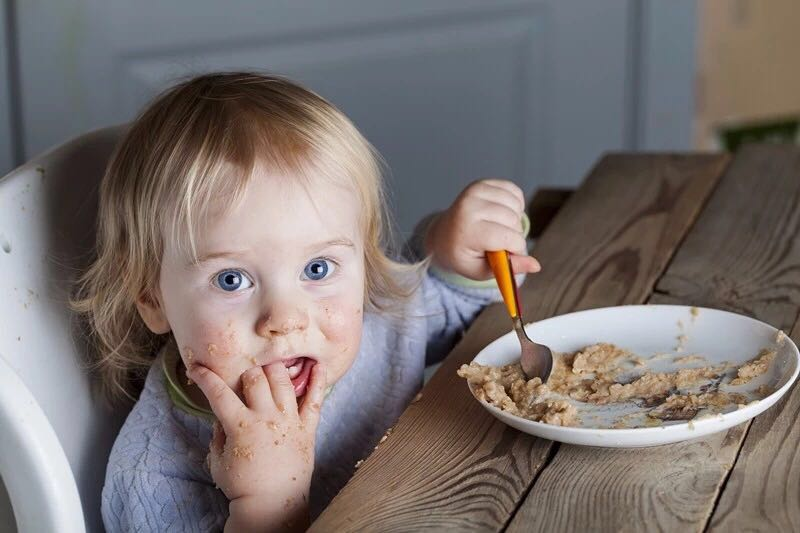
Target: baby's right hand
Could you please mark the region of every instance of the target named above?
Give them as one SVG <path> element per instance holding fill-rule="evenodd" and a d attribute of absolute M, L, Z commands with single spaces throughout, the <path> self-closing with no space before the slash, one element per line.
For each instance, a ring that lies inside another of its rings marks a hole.
<path fill-rule="evenodd" d="M 325 369 L 319 364 L 314 365 L 308 390 L 299 408 L 288 373 L 281 361 L 268 366 L 249 369 L 241 377 L 245 405 L 231 388 L 214 372 L 198 364 L 187 370 L 187 374 L 202 390 L 218 420 L 215 424 L 208 457 L 209 467 L 214 481 L 230 501 L 231 520 L 237 512 L 236 524 L 259 524 L 269 530 L 268 523 L 278 529 L 295 527 L 306 521 L 308 494 L 314 463 L 314 442 L 326 382 Z"/>

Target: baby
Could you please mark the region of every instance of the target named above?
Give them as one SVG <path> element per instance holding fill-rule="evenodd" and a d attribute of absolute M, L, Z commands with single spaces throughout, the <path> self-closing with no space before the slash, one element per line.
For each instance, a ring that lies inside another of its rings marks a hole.
<path fill-rule="evenodd" d="M 108 531 L 146 530 L 231 531 L 303 530 L 353 474 L 354 464 L 368 454 L 421 388 L 424 366 L 444 356 L 457 336 L 486 304 L 500 298 L 485 258 L 486 250 L 509 249 L 516 273 L 538 272 L 540 264 L 528 255 L 523 228 L 524 196 L 515 184 L 501 180 L 479 180 L 465 189 L 450 207 L 419 227 L 415 255 L 405 261 L 390 251 L 378 155 L 347 118 L 323 98 L 285 78 L 249 73 L 220 73 L 200 76 L 175 86 L 155 99 L 133 123 L 114 153 L 101 186 L 96 259 L 81 279 L 74 305 L 87 319 L 106 398 L 134 397 L 145 375 L 144 386 L 114 445 L 108 463 L 102 501 L 103 520 Z"/>

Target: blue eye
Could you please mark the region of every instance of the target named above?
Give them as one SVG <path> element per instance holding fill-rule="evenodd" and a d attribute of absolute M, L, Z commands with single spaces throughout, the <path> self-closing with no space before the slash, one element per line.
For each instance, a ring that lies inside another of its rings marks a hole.
<path fill-rule="evenodd" d="M 233 292 L 242 289 L 246 289 L 252 286 L 252 284 L 248 278 L 240 271 L 236 270 L 228 270 L 218 273 L 214 280 L 214 285 L 227 292 Z"/>
<path fill-rule="evenodd" d="M 335 268 L 333 263 L 325 259 L 320 258 L 313 260 L 306 265 L 304 269 L 304 277 L 313 281 L 319 281 L 329 276 L 329 274 L 333 272 Z"/>

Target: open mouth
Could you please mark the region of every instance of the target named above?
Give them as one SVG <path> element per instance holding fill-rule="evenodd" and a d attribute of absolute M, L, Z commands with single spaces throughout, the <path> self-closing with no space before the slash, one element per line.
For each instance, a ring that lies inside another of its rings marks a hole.
<path fill-rule="evenodd" d="M 285 367 L 287 368 L 294 390 L 296 397 L 300 397 L 306 392 L 311 372 L 315 361 L 307 357 L 299 357 L 290 360 L 284 361 Z"/>

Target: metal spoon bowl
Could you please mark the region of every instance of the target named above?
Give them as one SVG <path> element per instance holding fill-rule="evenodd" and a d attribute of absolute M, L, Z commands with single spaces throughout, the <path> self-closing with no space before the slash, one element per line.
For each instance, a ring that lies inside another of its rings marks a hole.
<path fill-rule="evenodd" d="M 544 345 L 533 342 L 526 334 L 523 324 L 518 290 L 508 254 L 505 250 L 487 252 L 487 257 L 497 282 L 513 324 L 513 328 L 520 342 L 521 350 L 520 362 L 523 372 L 529 380 L 538 376 L 544 384 L 552 372 L 553 358 L 550 348 Z"/>

